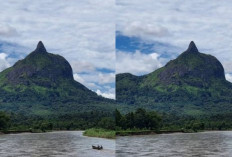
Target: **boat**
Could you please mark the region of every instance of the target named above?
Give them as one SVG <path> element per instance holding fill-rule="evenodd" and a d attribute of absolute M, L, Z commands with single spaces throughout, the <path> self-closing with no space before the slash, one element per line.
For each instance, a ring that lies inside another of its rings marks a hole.
<path fill-rule="evenodd" d="M 99 145 L 97 146 L 92 145 L 92 149 L 102 150 L 103 149 L 102 144 L 100 147 Z"/>

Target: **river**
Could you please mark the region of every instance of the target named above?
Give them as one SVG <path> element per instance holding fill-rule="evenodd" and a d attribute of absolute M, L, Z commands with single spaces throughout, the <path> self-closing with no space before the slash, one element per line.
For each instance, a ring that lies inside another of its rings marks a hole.
<path fill-rule="evenodd" d="M 99 138 L 86 137 L 82 135 L 83 131 L 58 131 L 60 132 L 37 133 L 30 133 L 12 134 L 8 134 L 0 135 L 0 157 L 35 157 L 39 156 L 60 157 L 115 157 L 115 140 Z M 103 146 L 104 150 L 96 150 L 92 149 L 91 145 L 98 145 L 98 144 Z"/>
<path fill-rule="evenodd" d="M 117 137 L 116 142 L 116 157 L 136 157 L 140 156 L 153 157 L 169 157 L 167 156 L 174 157 L 190 157 L 194 156 L 199 157 L 232 157 L 232 131 L 209 131 L 211 132 L 191 133 L 179 133 L 167 134 L 147 135 L 133 136 L 121 137 Z"/>

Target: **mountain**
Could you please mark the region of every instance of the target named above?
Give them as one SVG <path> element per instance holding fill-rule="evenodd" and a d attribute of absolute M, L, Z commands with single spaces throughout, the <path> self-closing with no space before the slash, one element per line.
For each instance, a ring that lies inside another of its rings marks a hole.
<path fill-rule="evenodd" d="M 36 49 L 23 59 L 18 61 L 11 67 L 6 69 L 0 73 L 0 109 L 5 111 L 23 115 L 34 116 L 49 116 L 76 115 L 82 113 L 93 112 L 107 112 L 111 113 L 113 111 L 114 101 L 97 95 L 97 94 L 78 82 L 74 80 L 71 66 L 66 59 L 59 55 L 48 53 L 41 40 L 38 44 Z"/>
<path fill-rule="evenodd" d="M 118 103 L 123 104 L 120 106 L 126 106 L 130 108 L 136 108 L 140 107 L 178 115 L 187 115 L 192 116 L 207 115 L 221 113 L 231 113 L 232 109 L 232 84 L 225 79 L 224 69 L 221 63 L 213 56 L 205 54 L 199 52 L 193 40 L 189 45 L 188 49 L 181 54 L 175 59 L 170 61 L 163 67 L 156 70 L 155 71 L 143 76 L 135 76 L 129 73 L 117 74 L 116 77 L 116 99 Z"/>

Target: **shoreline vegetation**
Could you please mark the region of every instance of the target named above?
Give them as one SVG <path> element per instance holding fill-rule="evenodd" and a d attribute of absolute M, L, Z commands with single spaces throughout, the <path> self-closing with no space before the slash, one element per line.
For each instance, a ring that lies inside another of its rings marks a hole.
<path fill-rule="evenodd" d="M 112 113 L 104 114 L 103 112 L 99 113 L 91 112 L 89 113 L 87 112 L 79 117 L 78 115 L 74 116 L 70 115 L 66 115 L 63 117 L 59 118 L 59 117 L 51 119 L 49 117 L 45 118 L 39 117 L 22 117 L 18 115 L 16 115 L 12 113 L 8 113 L 1 111 L 0 112 L 0 134 L 6 134 L 29 133 L 40 133 L 56 131 L 83 131 L 87 130 L 89 131 L 86 135 L 94 137 L 113 138 L 115 138 L 115 131 L 111 131 L 116 129 L 115 128 L 115 121 L 113 117 Z M 103 128 L 101 129 L 92 129 L 90 128 Z"/>
<path fill-rule="evenodd" d="M 225 130 L 196 130 L 198 131 L 190 130 L 172 130 L 174 131 L 168 130 L 158 130 L 160 131 L 154 130 L 140 130 L 136 129 L 132 130 L 121 130 L 119 131 L 109 130 L 98 128 L 90 128 L 92 129 L 82 130 L 48 130 L 44 131 L 38 130 L 34 131 L 26 130 L 22 131 L 12 130 L 8 130 L 6 131 L 0 130 L 0 135 L 8 134 L 12 134 L 29 133 L 44 133 L 62 131 L 83 131 L 83 136 L 92 137 L 103 138 L 110 139 L 114 139 L 118 136 L 132 136 L 147 135 L 164 134 L 183 133 L 199 133 L 203 132 L 220 131 L 232 131 L 231 129 Z"/>
<path fill-rule="evenodd" d="M 205 132 L 220 131 L 232 131 L 231 129 L 227 130 L 197 130 L 199 131 L 187 130 L 188 131 L 182 130 L 169 131 L 165 130 L 158 131 L 152 130 L 138 130 L 136 131 L 132 130 L 128 130 L 116 131 L 116 136 L 132 136 L 147 135 L 163 134 L 183 133 L 198 133 Z"/>
<path fill-rule="evenodd" d="M 121 130 L 123 131 L 118 131 L 116 132 L 116 136 L 126 136 L 141 135 L 147 135 L 160 134 L 164 134 L 179 133 L 187 133 L 182 131 L 183 130 L 172 131 L 168 131 L 160 130 L 162 131 L 152 130 Z"/>
<path fill-rule="evenodd" d="M 13 134 L 28 133 L 46 133 L 50 132 L 65 131 L 84 131 L 82 130 L 42 130 L 36 129 L 38 130 L 33 129 L 31 130 L 0 130 L 0 134 Z"/>
<path fill-rule="evenodd" d="M 93 137 L 105 138 L 110 139 L 115 139 L 116 137 L 116 131 L 112 130 L 110 130 L 99 128 L 93 128 L 85 130 L 83 134 L 84 136 Z"/>
<path fill-rule="evenodd" d="M 207 119 L 203 117 L 204 118 L 198 117 L 200 118 L 188 117 L 179 117 L 171 116 L 167 114 L 161 114 L 154 111 L 148 111 L 142 108 L 139 108 L 133 112 L 129 112 L 125 114 L 121 114 L 119 110 L 116 109 L 115 113 L 116 121 L 116 135 L 119 136 L 145 135 L 156 134 L 182 133 L 193 133 L 209 131 L 231 131 L 231 126 L 232 128 L 231 122 L 227 121 L 223 118 L 216 116 L 218 120 L 214 120 L 210 118 Z"/>
<path fill-rule="evenodd" d="M 122 114 L 116 109 L 114 113 L 115 118 L 114 120 L 112 116 L 104 117 L 99 116 L 98 118 L 93 120 L 93 118 L 83 121 L 79 125 L 79 121 L 72 121 L 70 122 L 64 121 L 57 123 L 57 120 L 41 119 L 30 119 L 30 121 L 21 121 L 22 117 L 17 118 L 13 115 L 0 111 L 0 134 L 6 134 L 29 133 L 40 133 L 56 131 L 77 131 L 84 130 L 83 134 L 84 136 L 114 139 L 118 136 L 144 135 L 159 134 L 182 133 L 192 133 L 208 131 L 231 131 L 232 123 L 229 117 L 227 119 L 224 117 L 216 116 L 212 118 L 205 118 L 200 117 L 196 118 L 192 117 L 178 117 L 171 115 L 158 113 L 154 111 L 148 111 L 142 108 L 139 108 L 133 112 L 127 112 L 126 114 Z M 93 115 L 90 117 L 94 117 L 98 115 Z"/>
<path fill-rule="evenodd" d="M 89 128 L 91 129 L 81 130 L 42 130 L 44 131 L 40 130 L 0 130 L 0 135 L 3 134 L 12 134 L 29 133 L 46 133 L 50 132 L 65 131 L 83 131 L 83 136 L 91 137 L 95 137 L 111 139 L 115 139 L 116 135 L 116 132 L 114 130 L 110 130 L 99 128 Z"/>

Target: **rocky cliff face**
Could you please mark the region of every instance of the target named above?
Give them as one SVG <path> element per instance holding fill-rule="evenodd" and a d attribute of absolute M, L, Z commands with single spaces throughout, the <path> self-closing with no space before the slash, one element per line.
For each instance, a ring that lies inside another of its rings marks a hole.
<path fill-rule="evenodd" d="M 61 79 L 66 79 L 73 80 L 73 76 L 72 69 L 69 63 L 61 56 L 52 54 L 47 52 L 46 49 L 41 41 L 38 44 L 36 49 L 32 52 L 24 59 L 17 62 L 15 64 L 9 71 L 6 75 L 8 81 L 12 84 L 23 84 L 28 85 L 32 83 L 39 84 L 43 84 L 49 86 L 50 86 L 54 83 L 58 82 Z"/>
<path fill-rule="evenodd" d="M 163 69 L 158 75 L 159 80 L 163 83 L 168 84 L 174 84 L 178 85 L 185 84 L 195 85 L 200 87 L 210 83 L 212 79 L 220 79 L 225 80 L 225 76 L 223 67 L 221 63 L 213 56 L 204 54 L 199 52 L 194 42 L 192 41 L 189 45 L 188 49 L 179 56 L 178 58 L 167 63 Z"/>

